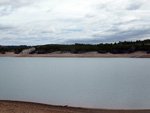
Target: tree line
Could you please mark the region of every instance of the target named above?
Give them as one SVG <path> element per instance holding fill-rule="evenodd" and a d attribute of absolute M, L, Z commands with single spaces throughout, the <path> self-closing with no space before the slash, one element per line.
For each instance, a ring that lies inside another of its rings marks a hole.
<path fill-rule="evenodd" d="M 7 52 L 13 52 L 17 54 L 21 52 L 22 50 L 27 49 L 33 47 L 36 49 L 35 51 L 30 54 L 34 54 L 35 53 L 40 54 L 44 54 L 53 52 L 57 51 L 66 52 L 77 53 L 75 54 L 87 52 L 96 51 L 99 53 L 111 53 L 115 54 L 132 53 L 138 51 L 147 51 L 145 52 L 150 53 L 150 40 L 145 40 L 141 41 L 139 40 L 137 41 L 127 41 L 115 43 L 109 43 L 91 44 L 80 44 L 80 43 L 64 45 L 66 44 L 49 44 L 45 45 L 31 46 L 27 46 L 23 45 L 19 46 L 0 46 L 0 52 L 1 54 L 5 54 Z"/>

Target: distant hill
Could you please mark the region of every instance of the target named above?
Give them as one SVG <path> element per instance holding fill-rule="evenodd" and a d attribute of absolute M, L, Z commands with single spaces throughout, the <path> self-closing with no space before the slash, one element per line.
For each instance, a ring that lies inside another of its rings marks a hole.
<path fill-rule="evenodd" d="M 19 46 L 0 46 L 0 53 L 3 54 L 7 53 L 8 52 L 14 52 L 16 54 L 22 53 L 25 49 L 27 52 L 27 49 L 34 48 L 36 48 L 32 50 L 34 51 L 30 51 L 29 54 L 35 54 L 33 53 L 41 54 L 45 54 L 57 51 L 64 52 L 69 52 L 78 54 L 79 53 L 83 53 L 87 52 L 96 51 L 99 53 L 111 53 L 115 54 L 132 53 L 138 51 L 144 51 L 148 53 L 150 53 L 150 40 L 145 40 L 141 41 L 140 40 L 136 41 L 127 41 L 115 43 L 106 43 L 94 44 L 82 44 L 78 43 L 70 45 L 60 44 L 48 44 L 46 45 L 30 46 L 23 45 Z"/>

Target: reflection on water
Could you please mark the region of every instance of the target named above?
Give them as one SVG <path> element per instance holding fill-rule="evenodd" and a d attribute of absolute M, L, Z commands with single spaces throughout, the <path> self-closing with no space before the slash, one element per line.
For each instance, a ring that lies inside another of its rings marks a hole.
<path fill-rule="evenodd" d="M 149 108 L 150 104 L 150 68 L 150 59 L 118 58 L 8 58 L 2 57 L 4 58 L 0 58 L 0 99 L 9 100 L 14 100 L 31 101 L 59 105 L 81 106 L 83 107 L 106 108 L 113 108 L 134 109 L 138 108 L 139 109 Z"/>

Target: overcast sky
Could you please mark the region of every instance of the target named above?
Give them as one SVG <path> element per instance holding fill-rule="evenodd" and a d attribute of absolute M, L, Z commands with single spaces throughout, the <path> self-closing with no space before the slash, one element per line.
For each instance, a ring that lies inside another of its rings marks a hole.
<path fill-rule="evenodd" d="M 112 42 L 136 40 L 150 39 L 150 0 L 0 0 L 0 45 L 27 45 L 50 44 L 61 44 L 84 43 L 93 43 L 91 44 L 99 43 Z"/>

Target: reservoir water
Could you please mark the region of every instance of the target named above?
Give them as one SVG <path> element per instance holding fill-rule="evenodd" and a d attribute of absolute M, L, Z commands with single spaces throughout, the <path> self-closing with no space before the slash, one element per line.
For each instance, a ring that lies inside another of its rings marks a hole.
<path fill-rule="evenodd" d="M 150 59 L 144 58 L 82 58 L 22 58 L 0 57 L 0 100 L 15 100 L 36 102 L 57 105 L 64 105 L 86 107 L 94 108 L 133 109 L 150 109 Z"/>

